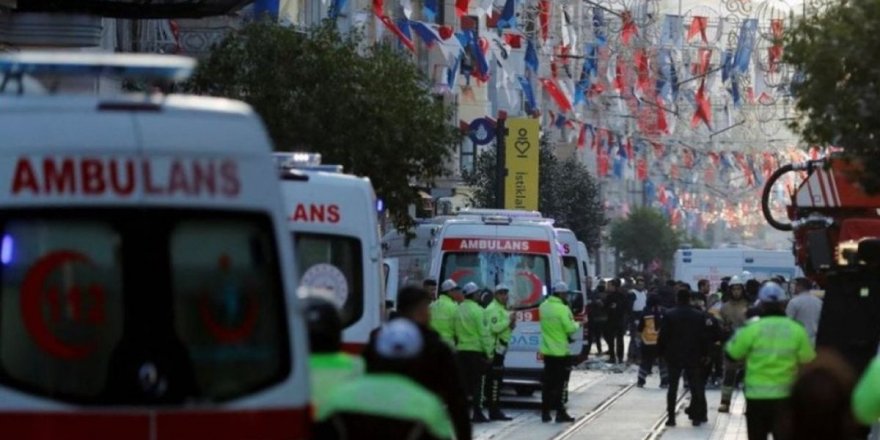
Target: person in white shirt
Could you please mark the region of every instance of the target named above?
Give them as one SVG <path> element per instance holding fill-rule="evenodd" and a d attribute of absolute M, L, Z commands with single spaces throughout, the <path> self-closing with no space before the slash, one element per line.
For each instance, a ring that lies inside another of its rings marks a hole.
<path fill-rule="evenodd" d="M 638 329 L 638 323 L 646 306 L 647 298 L 647 293 L 645 286 L 644 278 L 640 276 L 635 279 L 635 287 L 631 289 L 629 297 L 632 302 L 631 311 L 629 316 L 630 340 L 628 350 L 628 362 L 637 364 L 640 363 L 640 354 L 641 340 Z"/>
<path fill-rule="evenodd" d="M 800 322 L 805 328 L 814 347 L 823 304 L 822 300 L 815 295 L 811 293 L 812 283 L 808 278 L 796 278 L 794 288 L 794 296 L 789 302 L 786 308 L 786 315 L 790 318 Z"/>

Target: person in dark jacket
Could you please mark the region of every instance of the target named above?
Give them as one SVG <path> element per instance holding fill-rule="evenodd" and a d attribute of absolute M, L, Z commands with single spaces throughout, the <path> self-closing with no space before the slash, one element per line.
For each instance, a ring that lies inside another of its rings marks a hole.
<path fill-rule="evenodd" d="M 675 416 L 678 387 L 682 374 L 687 378 L 692 398 L 688 413 L 695 427 L 707 421 L 707 410 L 702 370 L 708 351 L 709 331 L 712 324 L 702 312 L 691 306 L 691 295 L 688 290 L 682 289 L 676 293 L 677 306 L 666 313 L 662 323 L 658 341 L 658 351 L 666 360 L 669 377 L 669 387 L 667 393 L 667 409 L 668 415 L 667 426 L 676 426 Z"/>
<path fill-rule="evenodd" d="M 624 359 L 624 343 L 623 339 L 627 326 L 627 317 L 629 312 L 630 304 L 629 300 L 626 295 L 622 292 L 620 280 L 616 279 L 612 279 L 608 283 L 606 288 L 608 292 L 604 303 L 607 316 L 608 316 L 605 329 L 606 341 L 609 346 L 609 362 L 614 363 L 623 363 Z"/>
<path fill-rule="evenodd" d="M 604 306 L 606 284 L 604 280 L 598 283 L 597 288 L 589 295 L 588 322 L 588 340 L 586 348 L 586 352 L 588 355 L 594 343 L 597 349 L 596 353 L 600 356 L 603 352 L 602 347 L 602 340 L 604 336 L 605 326 L 607 322 L 607 316 Z"/>
<path fill-rule="evenodd" d="M 450 346 L 442 341 L 438 333 L 428 327 L 430 316 L 430 296 L 424 289 L 409 286 L 399 290 L 397 302 L 399 316 L 417 324 L 424 341 L 422 352 L 415 362 L 417 366 L 414 370 L 413 379 L 439 397 L 445 404 L 452 422 L 457 440 L 470 440 L 472 436 L 472 428 L 462 370 Z M 365 363 L 375 362 L 379 357 L 376 351 L 376 340 L 377 332 L 373 332 L 364 353 Z"/>
<path fill-rule="evenodd" d="M 665 285 L 659 288 L 657 293 L 659 297 L 660 306 L 666 308 L 673 308 L 675 305 L 675 290 L 676 282 L 673 280 L 666 280 Z"/>

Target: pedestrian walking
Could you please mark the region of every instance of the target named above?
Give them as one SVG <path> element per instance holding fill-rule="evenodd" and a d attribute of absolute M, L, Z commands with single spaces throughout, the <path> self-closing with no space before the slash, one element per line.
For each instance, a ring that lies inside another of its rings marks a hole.
<path fill-rule="evenodd" d="M 653 365 L 657 364 L 660 376 L 660 383 L 662 388 L 668 381 L 666 366 L 665 362 L 660 358 L 657 345 L 660 327 L 663 320 L 664 310 L 659 304 L 659 296 L 651 294 L 646 298 L 646 306 L 643 310 L 639 318 L 637 328 L 642 347 L 640 367 L 638 373 L 637 386 L 641 388 L 645 385 L 647 377 L 652 373 Z"/>
<path fill-rule="evenodd" d="M 310 347 L 309 363 L 310 375 L 310 385 L 312 393 L 312 404 L 314 408 L 321 408 L 328 397 L 337 386 L 348 382 L 364 374 L 365 366 L 361 358 L 342 352 L 342 333 L 343 329 L 342 320 L 338 309 L 334 303 L 327 299 L 312 296 L 305 299 L 304 307 Z"/>
<path fill-rule="evenodd" d="M 638 276 L 635 280 L 635 285 L 630 291 L 631 306 L 628 320 L 630 340 L 628 345 L 627 358 L 628 362 L 638 364 L 641 357 L 641 349 L 642 341 L 638 327 L 639 323 L 639 319 L 646 306 L 647 300 L 647 291 L 645 288 L 645 282 L 643 276 Z"/>
<path fill-rule="evenodd" d="M 676 426 L 676 408 L 679 382 L 683 374 L 689 384 L 691 399 L 688 415 L 695 427 L 707 421 L 707 410 L 702 369 L 707 355 L 711 323 L 706 321 L 705 314 L 691 306 L 691 293 L 685 289 L 680 289 L 676 294 L 677 306 L 665 314 L 661 328 L 658 341 L 658 351 L 666 360 L 669 378 L 669 387 L 667 391 L 667 426 Z"/>
<path fill-rule="evenodd" d="M 796 278 L 794 285 L 794 296 L 788 303 L 786 310 L 786 315 L 803 325 L 810 339 L 811 343 L 815 346 L 816 336 L 818 329 L 823 303 L 821 299 L 811 293 L 812 283 L 808 278 Z"/>
<path fill-rule="evenodd" d="M 436 301 L 431 304 L 430 311 L 430 327 L 440 335 L 441 339 L 452 347 L 456 346 L 456 339 L 454 323 L 456 314 L 458 309 L 457 300 L 461 293 L 459 286 L 452 279 L 447 279 L 440 285 L 440 293 Z"/>
<path fill-rule="evenodd" d="M 749 302 L 744 296 L 744 283 L 739 276 L 732 276 L 729 285 L 729 296 L 727 301 L 722 304 L 720 311 L 720 319 L 722 338 L 726 341 L 746 322 L 746 313 L 749 307 Z M 721 391 L 721 400 L 718 411 L 722 413 L 728 413 L 734 390 L 743 366 L 742 362 L 737 361 L 725 356 L 723 362 L 723 375 Z"/>
<path fill-rule="evenodd" d="M 481 423 L 489 421 L 482 412 L 483 398 L 483 391 L 485 376 L 494 353 L 492 341 L 486 321 L 485 311 L 476 301 L 479 288 L 475 283 L 469 282 L 463 287 L 464 301 L 459 305 L 455 318 L 455 332 L 457 340 L 456 346 L 461 364 L 464 369 L 468 391 L 471 401 L 471 407 L 473 412 L 472 419 L 473 423 Z"/>
<path fill-rule="evenodd" d="M 424 346 L 424 342 L 417 326 L 407 319 L 399 318 L 386 323 L 377 333 L 375 342 L 376 356 L 366 363 L 367 374 L 336 387 L 316 413 L 317 422 L 314 427 L 314 438 L 321 440 L 352 440 L 384 438 L 394 439 L 441 440 L 454 439 L 453 428 L 442 401 L 435 395 L 414 380 Z"/>
<path fill-rule="evenodd" d="M 587 353 L 589 354 L 591 347 L 595 344 L 597 350 L 596 354 L 601 356 L 603 354 L 602 343 L 607 322 L 607 314 L 605 310 L 604 302 L 606 295 L 605 290 L 607 286 L 603 279 L 598 284 L 596 289 L 591 294 L 589 298 L 588 321 L 588 334 Z"/>
<path fill-rule="evenodd" d="M 429 328 L 431 298 L 429 293 L 422 289 L 409 286 L 400 290 L 397 296 L 397 306 L 400 319 L 408 319 L 416 325 L 420 332 L 423 342 L 422 353 L 412 361 L 417 364 L 411 376 L 418 383 L 439 397 L 446 407 L 454 428 L 456 440 L 470 440 L 472 436 L 471 417 L 463 371 L 452 347 L 443 341 L 437 332 Z M 378 352 L 377 339 L 379 331 L 372 333 L 364 353 L 364 359 L 368 364 L 378 362 L 381 356 Z"/>
<path fill-rule="evenodd" d="M 800 366 L 812 360 L 816 354 L 802 325 L 784 315 L 785 292 L 777 283 L 769 282 L 760 288 L 758 295 L 762 311 L 759 319 L 740 328 L 725 347 L 727 355 L 735 360 L 745 361 L 746 369 L 745 386 L 747 430 L 749 440 L 765 440 L 772 431 L 774 439 L 779 439 L 783 435 L 776 420 L 790 392 L 790 387 L 795 380 Z"/>
<path fill-rule="evenodd" d="M 544 362 L 542 400 L 542 422 L 548 422 L 552 420 L 551 411 L 556 410 L 556 422 L 570 422 L 574 420 L 566 411 L 564 404 L 564 395 L 567 389 L 571 366 L 569 347 L 575 332 L 579 331 L 579 325 L 575 322 L 571 310 L 565 302 L 565 298 L 568 293 L 568 287 L 566 283 L 561 282 L 554 284 L 553 293 L 541 305 L 539 309 L 541 338 L 539 350 Z"/>
<path fill-rule="evenodd" d="M 627 328 L 626 320 L 628 313 L 629 303 L 628 299 L 621 289 L 621 284 L 619 279 L 613 279 L 608 282 L 606 287 L 607 295 L 604 300 L 605 310 L 608 318 L 605 327 L 606 342 L 609 346 L 609 362 L 618 364 L 623 363 L 624 357 L 624 335 Z"/>
<path fill-rule="evenodd" d="M 487 377 L 484 393 L 486 397 L 490 420 L 499 420 L 504 421 L 513 420 L 500 410 L 500 400 L 499 396 L 503 378 L 505 358 L 512 332 L 516 323 L 515 317 L 507 310 L 510 288 L 506 285 L 500 284 L 495 287 L 493 300 L 486 309 L 485 313 L 490 335 L 492 340 L 493 358 Z"/>

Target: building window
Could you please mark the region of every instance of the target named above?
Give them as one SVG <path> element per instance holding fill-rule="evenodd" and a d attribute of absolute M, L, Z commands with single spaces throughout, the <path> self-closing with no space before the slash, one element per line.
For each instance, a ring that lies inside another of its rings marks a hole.
<path fill-rule="evenodd" d="M 473 172 L 475 164 L 475 147 L 469 136 L 463 136 L 460 145 L 460 172 L 463 174 Z"/>

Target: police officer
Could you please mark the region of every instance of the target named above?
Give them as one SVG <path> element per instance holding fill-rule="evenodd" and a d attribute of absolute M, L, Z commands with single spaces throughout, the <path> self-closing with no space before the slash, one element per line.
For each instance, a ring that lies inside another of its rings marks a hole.
<path fill-rule="evenodd" d="M 430 327 L 440 335 L 441 339 L 452 347 L 455 347 L 455 329 L 454 322 L 458 307 L 455 299 L 460 293 L 460 289 L 456 283 L 452 279 L 447 279 L 441 284 L 440 293 L 436 301 L 433 302 L 430 309 L 431 314 L 430 321 Z"/>
<path fill-rule="evenodd" d="M 575 420 L 566 411 L 564 405 L 564 395 L 570 373 L 571 363 L 569 352 L 569 345 L 573 336 L 579 329 L 571 311 L 565 302 L 565 297 L 568 293 L 568 285 L 564 282 L 557 282 L 553 288 L 553 294 L 546 299 L 539 308 L 540 318 L 541 341 L 539 350 L 544 360 L 542 403 L 542 422 L 551 422 L 551 410 L 556 410 L 556 422 L 570 422 Z"/>
<path fill-rule="evenodd" d="M 492 341 L 486 321 L 485 311 L 476 301 L 476 296 L 480 289 L 475 283 L 469 282 L 462 289 L 465 299 L 458 307 L 454 322 L 457 341 L 456 348 L 459 355 L 460 362 L 465 371 L 473 411 L 472 422 L 479 423 L 488 421 L 481 409 L 482 405 L 484 376 L 494 353 Z"/>
<path fill-rule="evenodd" d="M 487 375 L 487 385 L 485 391 L 490 420 L 512 420 L 512 418 L 505 415 L 499 408 L 499 393 L 503 376 L 504 361 L 512 330 L 515 326 L 515 317 L 507 309 L 510 288 L 502 283 L 495 287 L 493 300 L 487 307 L 485 312 L 494 351 L 491 367 Z"/>
<path fill-rule="evenodd" d="M 777 419 L 789 395 L 791 386 L 796 379 L 799 366 L 811 361 L 816 355 L 808 335 L 802 325 L 786 316 L 784 302 L 786 298 L 784 290 L 777 283 L 769 282 L 760 288 L 758 293 L 761 309 L 761 317 L 739 329 L 725 347 L 726 354 L 734 360 L 745 361 L 746 369 L 745 386 L 747 431 L 749 440 L 766 439 L 768 434 L 772 432 L 774 439 L 781 438 L 777 423 Z"/>
<path fill-rule="evenodd" d="M 414 380 L 413 376 L 418 370 L 418 360 L 424 348 L 424 341 L 418 328 L 411 320 L 401 318 L 393 320 L 382 326 L 377 334 L 375 341 L 376 356 L 367 362 L 367 374 L 337 386 L 317 411 L 315 430 L 315 438 L 356 440 L 377 438 L 435 440 L 454 438 L 453 428 L 442 401 L 435 395 Z"/>
<path fill-rule="evenodd" d="M 658 351 L 666 360 L 669 379 L 669 387 L 667 391 L 667 426 L 676 426 L 675 416 L 679 381 L 683 373 L 687 380 L 692 398 L 688 413 L 695 427 L 707 421 L 707 409 L 703 376 L 703 366 L 708 354 L 710 339 L 710 331 L 714 325 L 703 312 L 691 306 L 691 292 L 687 289 L 679 289 L 676 294 L 677 306 L 666 313 L 659 332 Z"/>
<path fill-rule="evenodd" d="M 362 375 L 364 371 L 364 364 L 361 358 L 349 355 L 341 351 L 341 337 L 343 328 L 341 318 L 337 308 L 331 301 L 318 297 L 310 297 L 305 300 L 305 316 L 307 324 L 311 352 L 309 357 L 310 373 L 310 382 L 312 393 L 312 403 L 315 408 L 320 408 L 331 392 L 338 386 Z"/>

